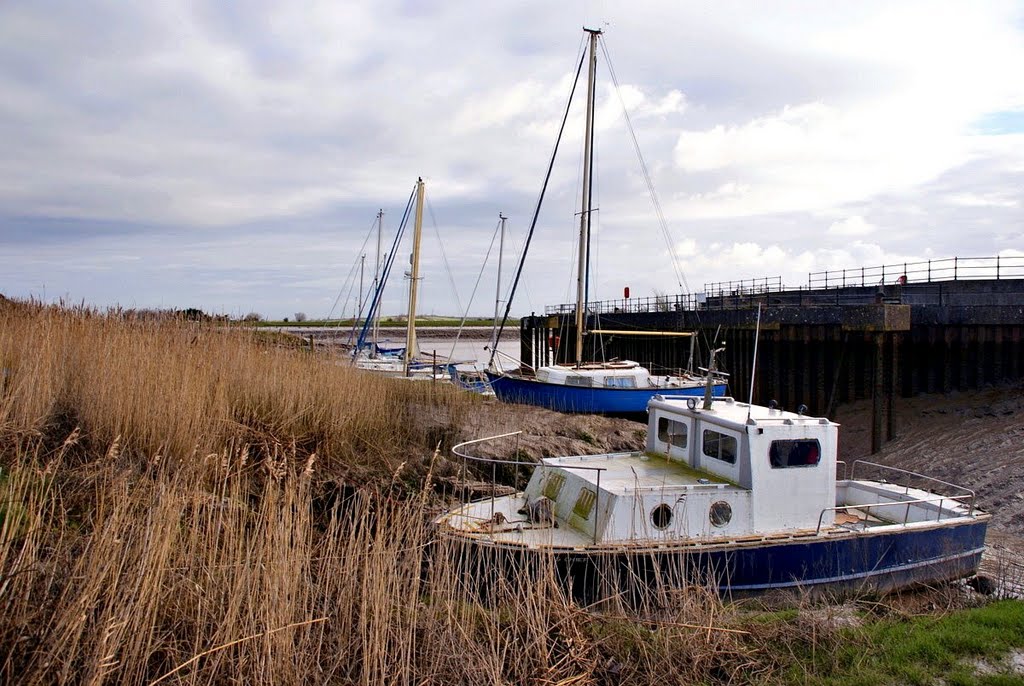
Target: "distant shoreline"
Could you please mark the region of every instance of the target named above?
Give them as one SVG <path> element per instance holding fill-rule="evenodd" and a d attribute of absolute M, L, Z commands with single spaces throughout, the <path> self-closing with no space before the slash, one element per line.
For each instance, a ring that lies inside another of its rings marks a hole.
<path fill-rule="evenodd" d="M 319 326 L 299 326 L 285 325 L 277 326 L 263 325 L 260 329 L 269 329 L 302 336 L 311 336 L 320 339 L 348 338 L 352 330 L 351 326 L 333 326 L 329 327 Z M 459 335 L 459 326 L 432 326 L 419 324 L 417 328 L 417 336 L 426 339 L 451 339 Z M 467 340 L 488 340 L 492 334 L 492 326 L 467 326 L 462 328 L 460 338 Z M 404 338 L 406 327 L 380 327 L 379 331 L 383 336 L 391 339 Z M 501 341 L 517 340 L 519 336 L 518 324 L 509 324 L 503 329 Z"/>

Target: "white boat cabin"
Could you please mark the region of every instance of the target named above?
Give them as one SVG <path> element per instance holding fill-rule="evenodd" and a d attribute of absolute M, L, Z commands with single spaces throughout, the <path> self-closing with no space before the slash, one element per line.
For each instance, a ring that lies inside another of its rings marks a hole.
<path fill-rule="evenodd" d="M 623 360 L 603 363 L 591 363 L 579 365 L 558 365 L 541 367 L 536 370 L 535 380 L 547 383 L 588 388 L 617 388 L 626 389 L 663 388 L 668 389 L 703 385 L 702 379 L 674 376 L 653 377 L 647 368 L 641 366 L 635 361 Z"/>
<path fill-rule="evenodd" d="M 649 425 L 646 449 L 644 453 L 548 458 L 535 471 L 525 492 L 526 502 L 534 502 L 542 496 L 550 499 L 556 519 L 592 541 L 604 543 L 638 541 L 705 540 L 809 531 L 833 525 L 836 496 L 836 461 L 838 425 L 828 420 L 717 397 L 708 410 L 695 398 L 657 396 L 649 404 Z"/>

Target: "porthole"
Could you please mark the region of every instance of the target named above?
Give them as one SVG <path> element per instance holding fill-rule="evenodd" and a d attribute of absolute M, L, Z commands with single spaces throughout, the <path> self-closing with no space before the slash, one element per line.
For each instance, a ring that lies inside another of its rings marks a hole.
<path fill-rule="evenodd" d="M 669 505 L 662 503 L 654 508 L 651 512 L 650 516 L 653 526 L 658 529 L 665 529 L 671 524 L 673 517 L 672 509 Z"/>
<path fill-rule="evenodd" d="M 716 501 L 711 506 L 709 512 L 709 517 L 711 524 L 717 527 L 722 527 L 726 525 L 731 521 L 732 515 L 732 510 L 729 503 L 725 501 Z"/>

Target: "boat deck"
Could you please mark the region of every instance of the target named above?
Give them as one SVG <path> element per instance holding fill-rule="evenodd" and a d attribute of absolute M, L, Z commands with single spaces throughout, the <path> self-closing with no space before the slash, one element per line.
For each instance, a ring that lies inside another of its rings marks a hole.
<path fill-rule="evenodd" d="M 436 521 L 452 534 L 481 542 L 533 549 L 628 549 L 663 548 L 667 546 L 692 547 L 762 543 L 825 536 L 829 537 L 856 535 L 887 528 L 926 527 L 951 523 L 981 516 L 956 503 L 947 503 L 946 516 L 939 520 L 894 522 L 878 516 L 873 508 L 862 508 L 850 503 L 837 503 L 834 524 L 817 529 L 794 529 L 781 532 L 712 538 L 616 540 L 595 545 L 593 537 L 562 523 L 558 526 L 532 523 L 520 510 L 526 506 L 522 493 L 474 501 L 452 511 Z M 636 488 L 631 473 L 629 487 Z M 890 484 L 876 484 L 887 491 Z M 639 456 L 630 456 L 643 463 Z"/>
<path fill-rule="evenodd" d="M 741 488 L 713 474 L 695 469 L 679 461 L 638 452 L 587 456 L 548 458 L 543 461 L 544 465 L 569 469 L 581 478 L 596 485 L 599 479 L 601 488 L 613 492 L 627 493 L 642 489 L 682 487 L 703 485 L 734 488 Z"/>

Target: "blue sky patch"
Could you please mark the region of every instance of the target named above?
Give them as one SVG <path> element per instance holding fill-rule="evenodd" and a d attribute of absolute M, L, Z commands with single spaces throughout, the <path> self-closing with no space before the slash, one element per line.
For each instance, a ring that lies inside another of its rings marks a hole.
<path fill-rule="evenodd" d="M 1024 110 L 1012 110 L 989 113 L 976 121 L 973 128 L 979 133 L 985 135 L 1000 135 L 1024 132 Z"/>

